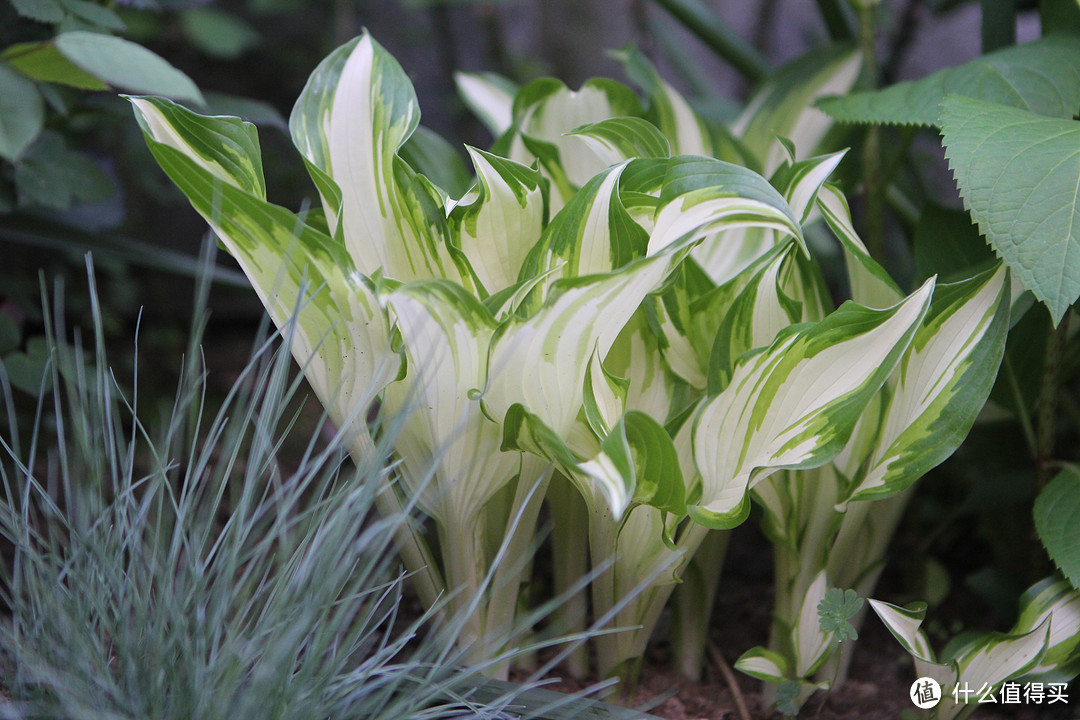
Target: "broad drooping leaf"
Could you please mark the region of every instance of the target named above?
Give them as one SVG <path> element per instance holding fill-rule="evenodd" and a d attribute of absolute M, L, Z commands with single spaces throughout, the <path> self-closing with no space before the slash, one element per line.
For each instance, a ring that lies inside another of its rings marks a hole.
<path fill-rule="evenodd" d="M 513 122 L 513 104 L 518 88 L 511 80 L 495 73 L 459 73 L 455 73 L 455 81 L 460 95 L 467 106 L 480 120 L 496 139 L 511 128 Z"/>
<path fill-rule="evenodd" d="M 956 94 L 1022 109 L 1041 115 L 1059 118 L 1071 118 L 1080 108 L 1080 38 L 1057 34 L 1027 44 L 997 51 L 957 67 L 941 70 L 921 80 L 904 82 L 878 91 L 853 93 L 846 96 L 822 99 L 817 106 L 841 122 L 939 126 L 940 105 L 947 96 Z"/>
<path fill-rule="evenodd" d="M 7 48 L 0 56 L 5 61 L 20 72 L 35 81 L 57 83 L 90 90 L 106 90 L 108 86 L 96 77 L 84 71 L 60 53 L 55 44 L 50 42 L 21 43 Z"/>
<path fill-rule="evenodd" d="M 160 95 L 182 101 L 189 101 L 202 104 L 203 98 L 195 83 L 186 75 L 153 52 L 137 44 L 119 37 L 86 31 L 72 31 L 59 34 L 53 41 L 58 52 L 81 70 L 109 85 L 129 92 Z"/>
<path fill-rule="evenodd" d="M 744 521 L 749 512 L 748 488 L 779 468 L 810 468 L 824 464 L 842 449 L 866 404 L 870 402 L 907 348 L 928 307 L 933 288 L 930 281 L 900 304 L 886 310 L 873 310 L 848 302 L 820 323 L 794 326 L 783 331 L 770 347 L 741 359 L 725 389 L 706 403 L 695 420 L 693 440 L 694 459 L 702 478 L 703 491 L 700 505 L 689 508 L 691 517 L 709 527 L 731 527 Z"/>
<path fill-rule="evenodd" d="M 989 243 L 1026 288 L 1049 307 L 1055 326 L 1080 293 L 1080 122 L 1043 117 L 1030 112 L 960 96 L 951 96 L 943 102 L 941 117 L 946 154 L 965 203 Z"/>
<path fill-rule="evenodd" d="M 37 137 L 44 126 L 45 106 L 41 95 L 33 82 L 4 63 L 0 62 L 0 157 L 13 162 L 17 160 Z"/>
<path fill-rule="evenodd" d="M 1080 515 L 1080 473 L 1075 466 L 1068 465 L 1041 491 L 1035 503 L 1034 511 L 1035 523 L 1039 537 L 1051 558 L 1075 587 L 1080 587 Z"/>
<path fill-rule="evenodd" d="M 201 116 L 164 99 L 132 98 L 132 103 L 149 147 L 159 163 L 236 258 L 278 327 L 285 328 L 290 317 L 297 314 L 292 350 L 319 397 L 338 424 L 362 422 L 367 388 L 385 386 L 397 373 L 396 356 L 389 353 L 389 325 L 369 280 L 356 273 L 345 250 L 319 229 L 285 209 L 267 202 L 256 128 L 235 118 Z"/>
<path fill-rule="evenodd" d="M 1051 619 L 1047 648 L 1038 665 L 1031 669 L 1028 679 L 1046 682 L 1068 682 L 1080 673 L 1080 590 L 1066 580 L 1053 576 L 1035 584 L 1021 596 L 1019 604 L 1019 616 L 1012 630 L 1013 634 L 1027 632 L 1041 626 L 1047 618 Z"/>

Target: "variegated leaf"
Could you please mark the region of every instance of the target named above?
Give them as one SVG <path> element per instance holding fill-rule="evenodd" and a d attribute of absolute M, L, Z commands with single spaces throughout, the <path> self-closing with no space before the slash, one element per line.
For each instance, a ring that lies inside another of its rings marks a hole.
<path fill-rule="evenodd" d="M 792 61 L 777 72 L 756 92 L 732 128 L 733 132 L 758 159 L 765 174 L 770 175 L 785 161 L 786 151 L 778 138 L 785 138 L 806 154 L 813 154 L 833 123 L 832 119 L 812 105 L 818 97 L 844 94 L 853 86 L 861 66 L 861 56 L 854 48 L 831 46 L 816 50 Z"/>
<path fill-rule="evenodd" d="M 366 33 L 328 56 L 310 77 L 290 117 L 290 128 L 296 145 L 313 171 L 332 229 L 339 227 L 356 268 L 369 276 L 380 268 L 385 276 L 403 281 L 444 277 L 467 285 L 470 279 L 448 247 L 440 194 L 398 158 L 398 151 L 419 124 L 419 106 L 409 79 L 394 58 Z"/>
<path fill-rule="evenodd" d="M 844 251 L 851 294 L 855 301 L 870 307 L 889 307 L 903 298 L 903 293 L 888 274 L 870 255 L 854 228 L 847 200 L 835 186 L 826 183 L 820 190 L 817 197 L 817 205 L 826 221 L 841 243 Z"/>
<path fill-rule="evenodd" d="M 131 99 L 150 148 L 158 162 L 206 220 L 239 263 L 279 328 L 285 328 L 289 317 L 298 312 L 292 350 L 331 416 L 338 422 L 363 422 L 370 387 L 382 388 L 398 374 L 397 358 L 389 352 L 389 327 L 370 281 L 354 271 L 348 255 L 333 239 L 285 209 L 266 202 L 254 127 L 235 118 L 202 117 L 164 99 Z"/>
<path fill-rule="evenodd" d="M 769 345 L 784 328 L 802 321 L 802 309 L 800 301 L 784 293 L 785 275 L 789 275 L 798 249 L 794 242 L 782 247 L 777 247 L 743 273 L 753 271 L 752 277 L 744 279 L 742 290 L 729 307 L 715 337 L 712 347 L 709 372 L 709 394 L 719 393 L 730 380 L 737 360 L 748 351 Z"/>
<path fill-rule="evenodd" d="M 517 454 L 500 452 L 502 428 L 482 413 L 478 395 L 486 374 L 487 354 L 496 325 L 490 313 L 477 300 L 452 282 L 433 280 L 405 284 L 391 294 L 388 301 L 402 337 L 410 371 L 406 379 L 387 388 L 385 402 L 392 411 L 404 413 L 406 418 L 395 440 L 403 473 L 413 492 L 419 493 L 421 509 L 449 527 L 466 527 L 481 506 L 515 476 L 520 462 Z"/>
<path fill-rule="evenodd" d="M 789 678 L 789 672 L 786 659 L 778 653 L 762 647 L 755 647 L 743 654 L 734 664 L 734 668 L 751 676 L 766 682 L 779 683 Z"/>
<path fill-rule="evenodd" d="M 452 241 L 464 254 L 486 294 L 492 294 L 516 284 L 525 257 L 539 239 L 546 220 L 543 194 L 538 171 L 473 148 L 468 148 L 478 180 L 475 192 L 453 206 L 449 217 Z"/>
<path fill-rule="evenodd" d="M 730 384 L 701 409 L 694 426 L 694 458 L 704 484 L 701 504 L 690 508 L 691 517 L 710 527 L 729 527 L 742 523 L 750 509 L 746 489 L 778 468 L 805 468 L 823 465 L 843 448 L 859 416 L 900 359 L 925 314 L 933 289 L 930 281 L 901 304 L 880 312 L 848 302 L 817 325 L 789 327 L 768 349 L 746 356 L 736 367 Z"/>
<path fill-rule="evenodd" d="M 966 281 L 950 285 L 939 285 L 929 313 L 900 364 L 895 385 L 891 391 L 867 470 L 850 498 L 864 500 L 888 496 L 907 488 L 930 469 L 952 454 L 966 435 L 983 405 L 993 384 L 1002 355 L 1009 322 L 1009 287 L 1006 268 L 1001 267 Z"/>
<path fill-rule="evenodd" d="M 620 332 L 647 294 L 655 290 L 669 274 L 673 257 L 661 256 L 636 261 L 612 273 L 560 280 L 553 285 L 542 307 L 528 318 L 513 317 L 501 327 L 493 343 L 489 364 L 488 383 L 483 397 L 493 417 L 501 418 L 514 403 L 521 403 L 557 433 L 565 433 L 582 407 L 583 381 L 589 359 L 594 351 L 604 357 Z"/>
<path fill-rule="evenodd" d="M 511 128 L 513 121 L 513 102 L 519 88 L 509 79 L 494 73 L 468 73 L 460 72 L 455 74 L 455 81 L 460 95 L 467 107 L 475 114 L 494 137 L 498 138 Z"/>
<path fill-rule="evenodd" d="M 587 124 L 570 131 L 567 135 L 584 138 L 596 156 L 609 166 L 637 158 L 666 158 L 672 155 L 669 142 L 658 129 L 646 120 L 635 117 L 620 117 Z"/>
<path fill-rule="evenodd" d="M 821 570 L 815 577 L 804 597 L 795 626 L 792 630 L 792 644 L 795 650 L 796 658 L 794 670 L 795 676 L 799 678 L 809 678 L 826 661 L 835 642 L 833 633 L 822 631 L 818 609 L 820 603 L 824 600 L 829 587 L 825 571 Z"/>
<path fill-rule="evenodd" d="M 1029 671 L 1027 678 L 1034 681 L 1049 682 L 1068 682 L 1080 673 L 1080 592 L 1066 580 L 1052 577 L 1040 582 L 1027 590 L 1020 599 L 1020 615 L 1012 630 L 1013 634 L 1024 633 L 1039 627 L 1049 618 L 1050 630 L 1046 652 L 1038 664 Z"/>
<path fill-rule="evenodd" d="M 635 48 L 613 52 L 614 57 L 622 62 L 634 83 L 642 87 L 650 101 L 650 116 L 670 143 L 672 155 L 697 155 L 709 157 L 714 155 L 712 138 L 704 122 L 680 93 L 663 79 L 646 57 Z"/>

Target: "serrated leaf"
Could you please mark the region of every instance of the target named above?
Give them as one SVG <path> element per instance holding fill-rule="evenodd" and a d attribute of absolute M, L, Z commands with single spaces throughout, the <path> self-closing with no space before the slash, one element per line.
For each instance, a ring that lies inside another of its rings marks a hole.
<path fill-rule="evenodd" d="M 964 202 L 993 248 L 1024 286 L 1049 307 L 1055 326 L 1080 293 L 1080 122 L 1042 117 L 1029 112 L 960 96 L 949 96 L 942 105 L 941 121 L 945 151 Z"/>
<path fill-rule="evenodd" d="M 1075 587 L 1080 587 L 1080 470 L 1070 464 L 1044 487 L 1037 498 L 1034 507 L 1035 526 L 1041 541 L 1051 558 Z"/>
<path fill-rule="evenodd" d="M 108 90 L 108 85 L 81 69 L 61 54 L 52 42 L 22 43 L 7 48 L 0 56 L 3 60 L 23 74 L 36 81 L 62 84 L 82 89 L 97 90 Z"/>
<path fill-rule="evenodd" d="M 43 99 L 33 82 L 14 70 L 5 63 L 0 62 L 0 157 L 12 162 L 17 161 L 26 149 L 34 142 L 44 125 L 45 108 Z"/>
<path fill-rule="evenodd" d="M 63 7 L 57 0 L 10 0 L 16 11 L 20 16 L 43 23 L 59 23 L 64 19 L 65 15 Z"/>
<path fill-rule="evenodd" d="M 949 95 L 956 94 L 1027 110 L 1040 115 L 1070 119 L 1080 107 L 1080 39 L 1056 34 L 1021 46 L 1015 46 L 994 52 L 960 66 L 941 70 L 921 80 L 904 82 L 878 91 L 855 93 L 842 97 L 827 98 L 819 101 L 818 107 L 841 122 L 916 125 L 928 126 L 939 125 L 939 111 L 942 101 Z"/>
<path fill-rule="evenodd" d="M 79 68 L 111 86 L 132 92 L 159 95 L 177 100 L 203 104 L 203 97 L 194 82 L 186 75 L 159 56 L 146 48 L 122 38 L 87 31 L 73 31 L 60 34 L 54 40 L 57 50 Z"/>
<path fill-rule="evenodd" d="M 126 28 L 125 23 L 114 11 L 107 7 L 88 0 L 61 0 L 64 8 L 74 16 L 90 24 L 108 30 L 121 31 Z"/>

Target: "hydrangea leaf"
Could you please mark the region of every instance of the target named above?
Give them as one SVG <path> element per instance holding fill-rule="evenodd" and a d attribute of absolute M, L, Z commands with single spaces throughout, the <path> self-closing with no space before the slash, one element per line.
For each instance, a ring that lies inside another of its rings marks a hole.
<path fill-rule="evenodd" d="M 1073 465 L 1068 465 L 1049 483 L 1043 488 L 1035 502 L 1034 513 L 1036 529 L 1040 539 L 1051 558 L 1075 587 L 1080 587 L 1080 506 L 1080 472 Z"/>
<path fill-rule="evenodd" d="M 940 103 L 949 95 L 956 94 L 1028 110 L 1036 114 L 1060 118 L 1071 118 L 1080 106 L 1080 39 L 1064 35 L 1053 35 L 1024 45 L 1005 48 L 959 66 L 938 71 L 923 79 L 900 83 L 881 90 L 855 93 L 819 100 L 818 107 L 840 122 L 934 126 L 939 124 Z"/>
<path fill-rule="evenodd" d="M 1080 122 L 1043 117 L 1030 112 L 960 96 L 949 96 L 942 105 L 941 122 L 946 154 L 965 203 L 986 239 L 1023 285 L 1049 307 L 1055 326 L 1080 293 Z"/>

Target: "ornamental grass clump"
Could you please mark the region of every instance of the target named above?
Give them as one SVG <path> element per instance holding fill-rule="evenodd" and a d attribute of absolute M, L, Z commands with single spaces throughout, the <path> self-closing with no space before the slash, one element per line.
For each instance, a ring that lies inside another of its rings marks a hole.
<path fill-rule="evenodd" d="M 402 605 L 406 576 L 395 560 L 393 536 L 411 520 L 405 515 L 376 515 L 373 495 L 389 480 L 391 441 L 398 429 L 390 415 L 366 454 L 349 463 L 340 433 L 327 443 L 314 434 L 301 458 L 281 459 L 281 444 L 296 419 L 296 396 L 304 387 L 291 368 L 290 354 L 275 338 L 262 342 L 218 409 L 210 411 L 214 393 L 193 338 L 172 407 L 151 407 L 139 390 L 138 368 L 131 377 L 113 375 L 98 324 L 83 351 L 79 338 L 70 346 L 58 311 L 56 325 L 49 329 L 51 363 L 33 427 L 18 428 L 5 366 L 0 362 L 0 391 L 9 423 L 0 434 L 0 536 L 10 549 L 3 566 L 3 600 L 10 615 L 0 626 L 5 691 L 0 713 L 4 718 L 221 718 L 320 720 L 327 718 L 495 718 L 527 688 L 486 688 L 482 701 L 474 696 L 483 668 L 467 669 L 453 636 L 462 626 L 451 615 L 438 631 L 425 628 L 429 615 L 406 617 Z M 281 327 L 288 342 L 294 326 Z"/>
<path fill-rule="evenodd" d="M 430 133 L 420 132 L 417 100 L 400 66 L 366 34 L 333 52 L 315 71 L 294 109 L 289 126 L 323 204 L 302 217 L 266 201 L 255 129 L 235 118 L 205 118 L 159 98 L 131 99 L 151 151 L 243 267 L 279 327 L 298 306 L 291 345 L 313 387 L 361 457 L 378 437 L 366 423 L 373 410 L 406 413 L 393 442 L 396 482 L 382 481 L 377 502 L 391 515 L 412 492 L 432 529 L 405 528 L 398 545 L 425 603 L 468 615 L 459 643 L 473 661 L 499 656 L 522 602 L 518 588 L 530 570 L 536 513 L 546 496 L 551 509 L 556 589 L 566 591 L 595 568 L 590 611 L 628 630 L 596 637 L 598 671 L 632 681 L 652 630 L 679 579 L 688 579 L 678 605 L 688 673 L 699 666 L 700 646 L 720 571 L 727 530 L 747 520 L 752 502 L 761 504 L 766 532 L 778 547 L 778 605 L 771 647 L 751 651 L 739 665 L 756 676 L 794 687 L 797 701 L 830 682 L 816 677 L 854 627 L 823 601 L 841 588 L 873 582 L 891 526 L 868 540 L 867 501 L 898 495 L 955 449 L 984 401 L 1001 356 L 1009 308 L 1007 272 L 997 267 L 962 283 L 938 286 L 933 278 L 906 295 L 865 251 L 840 190 L 828 181 L 844 153 L 815 154 L 830 121 L 809 107 L 818 95 L 850 88 L 859 66 L 852 53 L 823 53 L 777 74 L 729 131 L 711 127 L 635 52 L 623 56 L 648 100 L 617 82 L 594 79 L 575 92 L 548 78 L 515 90 L 488 77 L 463 76 L 460 86 L 498 137 L 490 152 L 468 148 L 476 176 L 472 188 L 456 197 L 434 181 L 456 156 Z M 811 232 L 844 254 L 852 299 L 836 307 L 807 239 Z M 582 595 L 563 612 L 565 621 L 584 629 L 589 605 Z M 578 655 L 572 669 L 586 672 L 585 656 Z"/>

